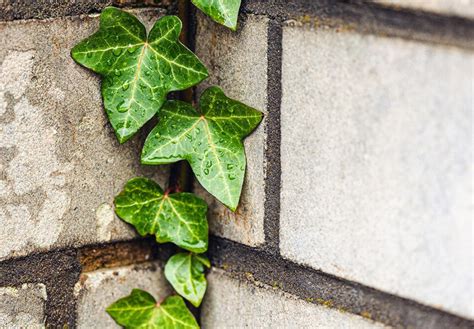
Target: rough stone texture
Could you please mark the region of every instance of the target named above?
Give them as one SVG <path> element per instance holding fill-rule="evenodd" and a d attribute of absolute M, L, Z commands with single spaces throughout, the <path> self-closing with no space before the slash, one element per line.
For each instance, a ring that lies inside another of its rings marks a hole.
<path fill-rule="evenodd" d="M 196 37 L 196 53 L 209 69 L 210 77 L 198 87 L 198 93 L 212 85 L 219 85 L 229 97 L 234 98 L 265 113 L 267 105 L 267 34 L 268 18 L 250 15 L 244 20 L 240 20 L 238 31 L 234 32 L 213 22 L 203 15 L 199 14 Z M 264 243 L 264 231 L 263 227 L 264 217 L 265 165 L 264 161 L 266 124 L 264 119 L 259 126 L 244 142 L 247 156 L 247 171 L 240 203 L 235 214 L 233 213 L 211 196 L 197 182 L 195 187 L 196 193 L 205 198 L 209 205 L 210 230 L 216 235 L 253 246 Z"/>
<path fill-rule="evenodd" d="M 474 18 L 474 1 L 470 0 L 377 0 L 375 1 L 383 4 L 414 9 L 417 10 L 425 10 L 431 12 L 445 15 L 449 15 L 464 16 L 470 18 Z"/>
<path fill-rule="evenodd" d="M 268 286 L 259 284 L 258 286 L 232 279 L 219 270 L 212 270 L 208 276 L 209 286 L 203 304 L 201 314 L 201 320 L 203 328 L 315 328 L 384 328 L 384 326 L 358 316 L 300 300 L 291 295 L 275 290 Z"/>
<path fill-rule="evenodd" d="M 320 29 L 316 31 L 286 27 L 283 32 L 282 175 L 280 249 L 285 257 L 317 269 L 466 316 L 474 316 L 472 305 L 473 260 L 472 255 L 472 54 L 453 48 L 435 47 L 408 41 Z"/>
<path fill-rule="evenodd" d="M 145 133 L 124 145 L 119 145 L 109 124 L 102 106 L 99 78 L 87 70 L 74 63 L 69 54 L 71 48 L 78 42 L 98 29 L 98 16 L 86 16 L 42 21 L 17 21 L 0 24 L 0 134 L 0 223 L 0 260 L 54 247 L 98 242 L 128 238 L 134 236 L 133 230 L 114 216 L 112 201 L 127 180 L 137 175 L 153 177 L 161 184 L 167 180 L 166 169 L 155 167 L 146 168 L 139 165 L 139 154 Z M 162 10 L 142 10 L 140 16 L 148 22 L 162 14 Z"/>
<path fill-rule="evenodd" d="M 130 294 L 133 288 L 143 289 L 153 295 L 158 301 L 172 292 L 171 287 L 166 283 L 160 263 L 155 262 L 153 263 L 147 263 L 135 266 L 131 266 L 92 272 L 82 274 L 80 280 L 75 287 L 75 294 L 78 299 L 77 324 L 78 328 L 120 328 L 106 312 L 105 309 L 115 301 Z"/>
<path fill-rule="evenodd" d="M 45 303 L 47 299 L 46 289 L 43 284 L 24 284 L 20 287 L 0 287 L 0 328 L 10 329 L 17 328 L 44 328 L 44 315 Z"/>

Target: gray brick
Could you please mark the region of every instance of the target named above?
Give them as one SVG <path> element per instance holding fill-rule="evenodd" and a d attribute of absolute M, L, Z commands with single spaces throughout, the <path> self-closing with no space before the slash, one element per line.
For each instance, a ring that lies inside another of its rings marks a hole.
<path fill-rule="evenodd" d="M 448 15 L 464 16 L 470 18 L 474 18 L 474 2 L 471 0 L 376 0 L 376 2 L 383 4 L 402 8 L 406 8 L 418 10 L 423 10 L 439 14 Z"/>
<path fill-rule="evenodd" d="M 17 21 L 0 24 L 1 43 L 0 58 L 0 184 L 0 259 L 24 255 L 30 252 L 68 245 L 77 245 L 129 238 L 135 235 L 133 230 L 114 216 L 112 206 L 113 197 L 119 192 L 126 181 L 137 175 L 149 176 L 161 183 L 167 181 L 167 169 L 139 166 L 139 154 L 144 134 L 123 145 L 118 144 L 102 107 L 99 79 L 96 75 L 74 63 L 69 54 L 71 48 L 78 42 L 98 29 L 98 15 L 42 21 Z M 163 10 L 139 10 L 141 18 L 149 22 L 162 15 Z"/>
<path fill-rule="evenodd" d="M 219 270 L 212 270 L 208 277 L 209 285 L 202 308 L 201 319 L 203 328 L 322 328 L 384 328 L 384 326 L 358 316 L 300 300 L 289 294 L 283 293 L 268 286 L 259 284 L 255 285 L 238 281 L 229 277 Z"/>
<path fill-rule="evenodd" d="M 280 250 L 285 257 L 335 275 L 473 318 L 472 299 L 473 278 L 472 239 L 472 54 L 455 48 L 439 47 L 402 40 L 346 32 L 340 33 L 324 28 L 313 30 L 285 27 L 283 34 L 282 173 Z"/>
<path fill-rule="evenodd" d="M 198 21 L 196 39 L 196 53 L 209 69 L 210 77 L 197 88 L 199 93 L 210 85 L 219 85 L 227 95 L 266 113 L 267 99 L 267 33 L 268 19 L 264 17 L 249 15 L 246 20 L 239 21 L 240 26 L 236 33 L 211 21 L 203 15 L 198 15 Z M 265 150 L 265 118 L 258 128 L 244 141 L 247 158 L 247 171 L 240 203 L 236 213 L 231 212 L 211 196 L 197 183 L 195 189 L 197 194 L 205 198 L 209 205 L 210 230 L 215 234 L 235 241 L 254 246 L 264 243 L 263 219 L 264 215 L 265 170 L 264 154 Z"/>
<path fill-rule="evenodd" d="M 130 294 L 133 288 L 145 290 L 151 294 L 158 300 L 164 298 L 172 292 L 171 288 L 167 283 L 164 277 L 162 268 L 160 263 L 155 262 L 132 266 L 102 270 L 82 274 L 79 281 L 76 285 L 74 291 L 77 301 L 78 308 L 77 315 L 77 324 L 78 328 L 120 328 L 106 312 L 105 309 L 115 301 Z"/>
<path fill-rule="evenodd" d="M 0 287 L 0 328 L 8 329 L 19 328 L 44 328 L 45 318 L 44 311 L 47 298 L 46 289 L 43 284 L 24 284 L 20 287 Z"/>

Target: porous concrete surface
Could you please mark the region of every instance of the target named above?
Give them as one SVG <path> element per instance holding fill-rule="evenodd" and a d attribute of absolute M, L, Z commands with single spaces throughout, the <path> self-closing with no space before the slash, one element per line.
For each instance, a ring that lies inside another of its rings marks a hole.
<path fill-rule="evenodd" d="M 0 23 L 0 143 L 0 231 L 0 260 L 50 248 L 84 244 L 129 238 L 135 236 L 134 230 L 113 215 L 113 199 L 120 191 L 126 181 L 136 176 L 145 176 L 154 178 L 161 184 L 167 181 L 167 170 L 162 167 L 145 167 L 139 165 L 139 156 L 145 132 L 123 145 L 117 142 L 102 106 L 100 91 L 100 78 L 76 63 L 70 57 L 70 48 L 98 29 L 99 18 L 95 15 L 42 21 L 31 20 Z M 149 23 L 163 14 L 161 9 L 134 11 Z"/>
<path fill-rule="evenodd" d="M 266 114 L 267 102 L 267 40 L 268 18 L 260 16 L 250 15 L 245 19 L 240 19 L 237 33 L 215 23 L 203 15 L 198 13 L 196 40 L 196 53 L 209 70 L 209 78 L 198 86 L 198 95 L 207 87 L 214 85 L 220 86 L 227 96 L 236 99 Z M 209 205 L 209 219 L 210 231 L 216 235 L 249 245 L 256 246 L 264 242 L 264 225 L 265 165 L 265 135 L 266 128 L 265 117 L 258 127 L 244 142 L 247 159 L 247 168 L 240 203 L 235 213 L 228 209 L 203 189 L 199 183 L 195 183 L 195 192 L 206 200 Z"/>
<path fill-rule="evenodd" d="M 474 0 L 377 0 L 375 1 L 385 5 L 395 6 L 401 8 L 408 8 L 416 10 L 422 10 L 438 14 L 447 15 L 464 16 L 468 18 L 474 18 Z"/>
<path fill-rule="evenodd" d="M 74 293 L 77 298 L 77 327 L 86 329 L 93 328 L 120 328 L 106 312 L 106 308 L 119 299 L 128 296 L 131 292 L 135 288 L 144 290 L 152 294 L 158 302 L 172 292 L 171 287 L 166 282 L 161 264 L 157 262 L 144 264 L 96 271 L 82 274 L 79 282 L 75 285 Z"/>
<path fill-rule="evenodd" d="M 341 328 L 385 328 L 385 326 L 355 315 L 343 312 L 320 305 L 307 302 L 263 284 L 242 282 L 227 276 L 224 271 L 214 269 L 207 276 L 209 284 L 203 303 L 201 314 L 202 328 L 283 328 L 287 329 L 294 328 L 326 328 L 330 329 Z"/>
<path fill-rule="evenodd" d="M 45 328 L 45 314 L 44 316 L 45 305 L 47 298 L 46 287 L 42 284 L 24 284 L 19 287 L 0 287 L 0 328 L 8 329 L 19 328 Z"/>
<path fill-rule="evenodd" d="M 472 305 L 473 278 L 472 183 L 472 54 L 456 48 L 440 47 L 395 39 L 323 29 L 314 30 L 286 27 L 283 32 L 282 113 L 282 172 L 280 249 L 284 257 L 340 277 L 355 281 L 468 317 L 474 316 Z"/>

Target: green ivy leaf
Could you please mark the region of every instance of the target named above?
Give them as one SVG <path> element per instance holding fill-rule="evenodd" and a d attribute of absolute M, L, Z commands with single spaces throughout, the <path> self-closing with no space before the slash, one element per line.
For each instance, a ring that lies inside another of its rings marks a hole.
<path fill-rule="evenodd" d="M 197 84 L 208 76 L 207 69 L 194 54 L 177 40 L 183 24 L 177 16 L 165 16 L 157 21 L 147 37 L 145 26 L 137 18 L 130 14 L 113 7 L 108 7 L 102 11 L 100 18 L 100 26 L 99 31 L 79 43 L 72 49 L 71 54 L 74 60 L 84 66 L 103 76 L 102 87 L 102 94 L 106 111 L 120 143 L 125 142 L 143 126 L 160 108 L 165 101 L 167 93 L 171 91 L 182 90 Z"/>
<path fill-rule="evenodd" d="M 192 0 L 192 3 L 218 23 L 226 26 L 232 29 L 232 30 L 236 30 L 237 26 L 237 22 L 239 10 L 241 4 L 241 0 Z"/>
<path fill-rule="evenodd" d="M 182 248 L 198 253 L 206 251 L 208 246 L 208 225 L 206 216 L 207 210 L 207 204 L 201 199 L 190 193 L 183 193 L 165 194 L 158 184 L 151 180 L 144 178 L 135 178 L 128 181 L 123 190 L 115 199 L 115 211 L 120 218 L 133 225 L 142 236 L 149 234 L 156 234 L 156 239 L 159 243 L 172 242 Z"/>
<path fill-rule="evenodd" d="M 162 303 L 158 304 L 151 294 L 139 289 L 133 289 L 131 295 L 118 300 L 107 308 L 108 314 L 120 325 L 126 328 L 154 328 L 158 329 L 185 328 L 191 328 L 195 329 L 199 327 L 195 319 L 189 310 L 188 310 L 184 301 L 180 296 L 168 296 Z"/>
<path fill-rule="evenodd" d="M 166 264 L 164 273 L 167 279 L 178 293 L 192 303 L 195 307 L 199 307 L 201 303 L 207 287 L 207 282 L 204 274 L 205 266 L 210 268 L 210 263 L 206 256 L 189 253 L 178 253 L 169 258 Z"/>
<path fill-rule="evenodd" d="M 199 182 L 206 189 L 234 212 L 238 204 L 245 173 L 246 159 L 242 139 L 253 131 L 262 119 L 262 113 L 239 102 L 226 97 L 219 87 L 211 87 L 203 92 L 199 105 L 201 112 L 197 112 L 190 104 L 179 101 L 167 101 L 161 111 L 162 115 L 158 124 L 147 137 L 142 153 L 142 164 L 164 164 L 171 163 L 181 160 L 188 160 Z"/>

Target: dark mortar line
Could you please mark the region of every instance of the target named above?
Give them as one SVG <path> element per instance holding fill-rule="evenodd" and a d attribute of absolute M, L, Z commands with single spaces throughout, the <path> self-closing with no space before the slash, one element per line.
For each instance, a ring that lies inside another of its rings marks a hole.
<path fill-rule="evenodd" d="M 441 15 L 412 9 L 396 8 L 374 3 L 361 1 L 311 0 L 296 0 L 292 1 L 282 0 L 244 0 L 241 11 L 245 13 L 265 15 L 283 20 L 293 20 L 296 24 L 305 22 L 316 28 L 320 26 L 328 26 L 341 31 L 349 31 L 353 30 L 358 32 L 382 36 L 390 36 L 429 43 L 449 45 L 474 50 L 474 21 L 463 17 Z"/>
<path fill-rule="evenodd" d="M 56 0 L 54 4 L 49 0 L 39 0 L 35 1 L 27 0 L 6 0 L 1 6 L 0 17 L 0 21 L 7 21 L 37 19 L 39 20 L 82 15 L 99 14 L 106 6 L 113 6 L 126 9 L 139 8 L 162 8 L 166 9 L 170 12 L 176 12 L 176 1 L 172 0 L 167 0 L 156 3 L 152 0 L 132 0 L 128 1 L 112 0 L 86 0 L 78 1 Z"/>
<path fill-rule="evenodd" d="M 159 261 L 163 263 L 173 254 L 177 252 L 178 248 L 170 243 L 166 244 L 158 244 L 153 237 L 146 237 L 133 240 L 113 242 L 111 243 L 101 243 L 85 246 L 77 249 L 78 259 L 82 267 L 82 272 L 89 272 L 97 270 L 102 270 L 108 268 L 114 268 L 139 264 L 146 262 Z"/>
<path fill-rule="evenodd" d="M 46 325 L 53 328 L 61 328 L 67 324 L 69 328 L 76 328 L 77 311 L 76 298 L 74 294 L 74 286 L 79 281 L 81 273 L 93 271 L 134 265 L 146 262 L 157 261 L 164 263 L 178 248 L 171 244 L 157 244 L 153 238 L 147 238 L 107 243 L 98 243 L 76 248 L 67 247 L 55 249 L 45 252 L 35 253 L 22 257 L 6 260 L 0 262 L 0 286 L 8 286 L 19 287 L 25 283 L 41 283 L 46 286 L 47 296 L 45 311 Z"/>
<path fill-rule="evenodd" d="M 267 104 L 266 127 L 265 170 L 265 189 L 264 212 L 264 225 L 265 243 L 263 248 L 269 252 L 279 254 L 279 234 L 281 174 L 281 151 L 280 147 L 281 143 L 281 110 L 282 88 L 281 76 L 282 72 L 282 32 L 281 21 L 274 19 L 270 19 L 268 24 L 267 55 Z"/>
<path fill-rule="evenodd" d="M 242 280 L 267 284 L 312 303 L 319 304 L 338 310 L 360 315 L 397 328 L 415 327 L 420 328 L 474 328 L 474 321 L 443 311 L 354 282 L 337 277 L 303 265 L 297 264 L 267 250 L 261 250 L 211 235 L 208 255 L 214 267 L 220 268 L 232 276 Z M 75 285 L 79 280 L 82 269 L 93 266 L 93 270 L 99 270 L 134 265 L 145 262 L 156 261 L 165 262 L 178 248 L 171 244 L 158 245 L 153 238 L 88 245 L 76 249 L 64 248 L 8 260 L 0 262 L 0 286 L 20 286 L 24 283 L 42 283 L 46 285 L 48 296 L 46 307 L 47 324 L 52 327 L 61 327 L 66 323 L 73 329 L 76 324 L 76 301 L 73 291 Z M 145 259 L 137 259 L 133 250 L 142 250 L 149 249 L 149 256 Z M 124 258 L 114 250 L 127 249 L 133 252 L 126 252 Z"/>
<path fill-rule="evenodd" d="M 297 264 L 278 255 L 244 245 L 222 238 L 212 237 L 210 242 L 209 257 L 213 265 L 242 280 L 261 282 L 289 293 L 309 302 L 360 315 L 397 328 L 474 328 L 474 321 L 436 309 L 408 299 L 400 297 L 354 282 L 336 277 L 308 267 Z"/>
<path fill-rule="evenodd" d="M 78 281 L 81 269 L 77 257 L 77 252 L 74 250 L 58 250 L 42 254 L 36 254 L 25 257 L 0 262 L 0 286 L 20 286 L 24 283 L 41 283 L 46 286 L 47 298 L 45 310 L 46 324 L 48 327 L 61 328 L 67 325 L 71 328 L 76 327 L 76 300 L 73 293 L 75 283 Z"/>

